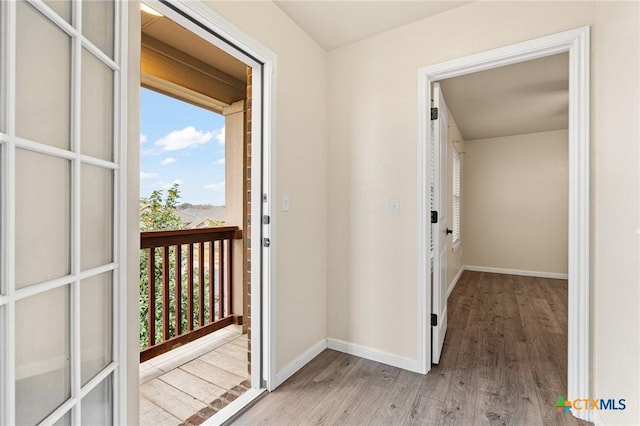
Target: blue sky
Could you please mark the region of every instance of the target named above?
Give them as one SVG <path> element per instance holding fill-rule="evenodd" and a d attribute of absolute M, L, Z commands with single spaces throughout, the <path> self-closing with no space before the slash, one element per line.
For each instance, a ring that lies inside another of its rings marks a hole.
<path fill-rule="evenodd" d="M 176 182 L 180 183 L 181 203 L 224 205 L 224 182 L 225 178 L 224 165 L 224 117 L 217 114 L 147 89 L 141 88 L 140 145 L 140 197 L 148 197 L 154 189 L 166 189 Z"/>

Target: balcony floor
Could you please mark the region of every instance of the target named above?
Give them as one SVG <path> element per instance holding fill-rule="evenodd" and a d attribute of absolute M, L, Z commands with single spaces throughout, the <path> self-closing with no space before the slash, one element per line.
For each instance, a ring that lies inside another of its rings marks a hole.
<path fill-rule="evenodd" d="M 212 415 L 250 387 L 247 369 L 247 359 L 248 339 L 246 334 L 241 334 L 241 326 L 230 326 L 140 364 L 140 424 L 157 426 L 185 424 L 196 425 Z"/>

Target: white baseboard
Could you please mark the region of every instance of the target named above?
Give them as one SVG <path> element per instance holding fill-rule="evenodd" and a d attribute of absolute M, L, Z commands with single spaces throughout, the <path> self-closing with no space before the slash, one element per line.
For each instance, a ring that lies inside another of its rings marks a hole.
<path fill-rule="evenodd" d="M 363 358 L 414 372 L 420 372 L 419 366 L 417 360 L 404 357 L 361 345 L 337 339 L 327 338 L 327 347 L 334 350 Z"/>
<path fill-rule="evenodd" d="M 461 276 L 465 269 L 465 268 L 466 267 L 462 266 L 461 267 L 456 275 L 453 279 L 448 288 L 447 293 L 447 298 L 448 298 L 454 289 L 458 282 Z"/>
<path fill-rule="evenodd" d="M 496 268 L 490 267 L 469 265 L 465 265 L 464 268 L 466 270 L 472 271 L 514 275 L 536 277 L 546 278 L 561 279 L 568 279 L 568 274 L 547 272 L 533 271 L 510 269 Z"/>
<path fill-rule="evenodd" d="M 276 373 L 274 389 L 281 385 L 283 383 L 299 370 L 312 360 L 327 348 L 327 339 L 322 339 L 303 353 L 299 357 L 295 359 L 280 371 Z"/>
<path fill-rule="evenodd" d="M 311 347 L 276 374 L 274 389 L 278 387 L 327 348 L 392 366 L 415 372 L 420 372 L 417 360 L 400 356 L 372 348 L 341 340 L 328 338 L 321 340 Z"/>

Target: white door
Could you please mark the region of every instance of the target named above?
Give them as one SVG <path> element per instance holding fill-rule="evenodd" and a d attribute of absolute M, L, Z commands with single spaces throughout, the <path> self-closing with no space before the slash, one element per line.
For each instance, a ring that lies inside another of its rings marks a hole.
<path fill-rule="evenodd" d="M 0 183 L 1 226 L 0 234 L 0 424 L 104 425 L 123 423 L 120 387 L 124 384 L 119 325 L 124 304 L 120 303 L 124 288 L 124 253 L 120 231 L 125 228 L 123 194 L 126 177 L 122 168 L 124 123 L 119 103 L 125 97 L 121 88 L 126 75 L 122 60 L 124 40 L 120 37 L 126 3 L 110 1 L 20 1 L 0 2 Z"/>
<path fill-rule="evenodd" d="M 437 211 L 437 223 L 432 224 L 433 247 L 432 266 L 432 351 L 432 363 L 439 363 L 447 327 L 447 240 L 448 236 L 447 217 L 447 110 L 439 83 L 434 83 L 434 106 L 437 112 L 437 118 L 431 120 L 434 127 L 432 145 L 432 173 L 433 210 Z"/>

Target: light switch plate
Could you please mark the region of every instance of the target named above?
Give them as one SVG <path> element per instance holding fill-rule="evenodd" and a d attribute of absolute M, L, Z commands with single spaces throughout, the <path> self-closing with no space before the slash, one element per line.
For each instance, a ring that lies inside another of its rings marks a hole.
<path fill-rule="evenodd" d="M 399 215 L 400 211 L 400 206 L 399 199 L 390 199 L 389 206 L 389 211 L 390 215 Z"/>
<path fill-rule="evenodd" d="M 290 198 L 289 194 L 283 194 L 282 197 L 282 211 L 284 212 L 288 212 L 290 208 Z"/>

